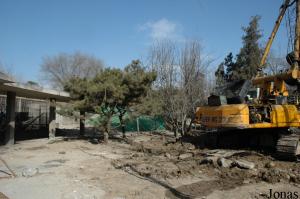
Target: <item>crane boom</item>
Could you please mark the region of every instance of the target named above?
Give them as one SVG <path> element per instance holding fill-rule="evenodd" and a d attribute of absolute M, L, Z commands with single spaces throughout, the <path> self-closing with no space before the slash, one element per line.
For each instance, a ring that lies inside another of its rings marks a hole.
<path fill-rule="evenodd" d="M 284 4 L 281 6 L 281 10 L 279 15 L 275 23 L 275 25 L 269 38 L 263 54 L 260 64 L 258 68 L 258 71 L 261 71 L 266 62 L 267 57 L 270 51 L 270 49 L 272 45 L 273 41 L 280 26 L 282 20 L 288 7 L 289 7 L 290 0 L 285 0 Z"/>
<path fill-rule="evenodd" d="M 292 76 L 294 79 L 298 78 L 299 60 L 299 56 L 300 50 L 299 52 L 300 44 L 300 0 L 296 0 L 296 29 L 295 34 L 294 51 L 294 59 L 291 70 L 292 74 Z"/>

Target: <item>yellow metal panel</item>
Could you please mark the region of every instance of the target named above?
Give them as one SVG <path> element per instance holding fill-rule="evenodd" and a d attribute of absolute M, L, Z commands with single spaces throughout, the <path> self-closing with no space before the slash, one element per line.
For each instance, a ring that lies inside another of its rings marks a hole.
<path fill-rule="evenodd" d="M 272 105 L 272 111 L 270 117 L 271 115 L 271 123 L 288 123 L 299 122 L 298 113 L 297 107 L 293 105 Z"/>
<path fill-rule="evenodd" d="M 271 123 L 267 122 L 252 124 L 249 125 L 249 128 L 275 128 L 294 127 L 300 127 L 300 116 L 296 106 L 294 105 L 273 105 L 271 106 L 272 110 L 270 114 Z"/>
<path fill-rule="evenodd" d="M 271 122 L 266 122 L 251 124 L 249 124 L 249 109 L 247 104 L 239 104 L 237 105 L 231 105 L 211 106 L 199 107 L 196 112 L 196 122 L 204 126 L 211 128 L 225 128 L 223 127 L 232 128 L 261 128 L 296 127 L 300 127 L 300 115 L 298 111 L 296 106 L 292 105 L 271 105 L 272 110 L 270 113 L 270 118 Z"/>
<path fill-rule="evenodd" d="M 199 107 L 196 112 L 196 116 L 197 122 L 207 127 L 214 128 L 230 127 L 239 128 L 247 128 L 249 124 L 249 112 L 248 105 L 244 104 L 236 104 L 232 105 L 228 105 L 214 106 Z"/>

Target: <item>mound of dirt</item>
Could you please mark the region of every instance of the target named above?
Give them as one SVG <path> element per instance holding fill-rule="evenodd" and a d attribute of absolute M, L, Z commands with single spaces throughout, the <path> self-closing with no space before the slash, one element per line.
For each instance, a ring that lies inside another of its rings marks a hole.
<path fill-rule="evenodd" d="M 133 173 L 154 182 L 162 184 L 169 188 L 165 195 L 168 197 L 192 198 L 205 196 L 213 190 L 226 190 L 235 188 L 247 184 L 254 184 L 262 182 L 272 183 L 272 184 L 280 182 L 297 184 L 300 183 L 300 170 L 299 163 L 277 161 L 268 154 L 264 154 L 254 151 L 240 150 L 212 149 L 200 149 L 195 146 L 186 140 L 177 142 L 170 136 L 160 135 L 146 135 L 146 139 L 139 135 L 137 140 L 133 135 L 130 141 L 132 153 L 127 157 L 115 160 L 112 163 L 115 168 L 122 169 L 128 172 Z M 183 179 L 189 177 L 202 179 L 204 175 L 213 180 L 207 181 L 199 180 L 199 181 L 173 188 L 167 184 L 170 179 Z M 235 164 L 231 164 L 226 166 L 220 164 L 220 159 L 229 163 L 234 163 L 238 162 L 242 164 L 249 164 L 249 167 L 246 166 L 242 167 Z M 206 159 L 212 161 L 202 161 Z"/>
<path fill-rule="evenodd" d="M 202 181 L 178 187 L 174 190 L 168 190 L 165 195 L 169 198 L 179 198 L 177 197 L 184 198 L 199 198 L 204 197 L 216 190 L 228 190 L 242 185 L 243 183 L 239 180 L 230 180 L 230 182 L 227 178 L 227 180 L 220 180 Z"/>

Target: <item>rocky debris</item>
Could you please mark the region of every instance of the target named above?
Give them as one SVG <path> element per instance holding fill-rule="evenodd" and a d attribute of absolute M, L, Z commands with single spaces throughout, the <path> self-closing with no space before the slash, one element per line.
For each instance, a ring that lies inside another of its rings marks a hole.
<path fill-rule="evenodd" d="M 183 143 L 184 148 L 185 148 L 189 150 L 195 150 L 196 149 L 195 145 L 194 145 L 190 143 Z"/>
<path fill-rule="evenodd" d="M 219 158 L 218 157 L 217 162 L 220 167 L 228 168 L 232 166 L 233 161 L 226 159 L 222 157 L 223 158 Z"/>
<path fill-rule="evenodd" d="M 197 148 L 193 145 L 191 146 L 190 147 L 189 145 L 188 150 L 195 150 Z"/>
<path fill-rule="evenodd" d="M 268 162 L 265 164 L 265 168 L 274 168 L 276 166 L 274 162 Z"/>
<path fill-rule="evenodd" d="M 234 156 L 238 156 L 238 155 L 246 153 L 245 151 L 239 150 L 221 150 L 217 149 L 215 150 L 208 150 L 210 151 L 206 152 L 206 156 L 213 156 L 226 158 L 230 158 Z"/>
<path fill-rule="evenodd" d="M 99 144 L 99 140 L 96 138 L 92 138 L 91 140 L 90 138 L 90 143 L 95 144 Z"/>
<path fill-rule="evenodd" d="M 258 170 L 254 168 L 254 169 L 249 170 L 248 172 L 250 177 L 257 177 L 259 175 L 259 171 Z"/>
<path fill-rule="evenodd" d="M 258 152 L 243 150 L 234 150 L 218 149 L 212 150 L 199 148 L 188 142 L 172 142 L 167 136 L 165 144 L 160 137 L 154 137 L 147 142 L 133 143 L 132 148 L 134 153 L 123 159 L 118 160 L 121 162 L 115 162 L 114 167 L 136 173 L 145 177 L 151 177 L 160 180 L 193 176 L 206 176 L 214 178 L 220 181 L 224 186 L 234 181 L 237 186 L 256 183 L 263 181 L 270 183 L 286 182 L 295 184 L 300 181 L 300 169 L 298 163 L 278 162 L 270 156 L 264 155 Z"/>
<path fill-rule="evenodd" d="M 151 172 L 153 169 L 150 165 L 146 164 L 140 164 L 136 166 L 135 169 L 141 176 L 150 176 L 151 174 Z"/>
<path fill-rule="evenodd" d="M 165 153 L 165 157 L 168 157 L 166 158 L 171 159 L 171 155 L 169 153 Z"/>
<path fill-rule="evenodd" d="M 200 164 L 210 164 L 216 166 L 217 166 L 217 163 L 218 157 L 210 156 L 208 157 L 206 157 L 200 161 Z"/>
<path fill-rule="evenodd" d="M 122 169 L 124 167 L 124 163 L 120 160 L 114 160 L 111 162 L 112 166 L 113 166 L 117 169 Z"/>
<path fill-rule="evenodd" d="M 266 170 L 261 170 L 259 173 L 258 177 L 262 180 L 269 183 L 276 183 L 284 181 L 292 183 L 294 183 L 298 184 L 300 181 L 300 176 L 294 173 L 289 172 L 289 171 L 276 168 L 273 168 Z"/>
<path fill-rule="evenodd" d="M 178 158 L 178 159 L 182 160 L 187 159 L 193 157 L 193 154 L 191 153 L 183 153 L 185 154 L 180 154 Z"/>
<path fill-rule="evenodd" d="M 249 179 L 245 180 L 244 179 L 243 184 L 250 184 L 251 182 L 251 180 L 247 180 Z"/>
<path fill-rule="evenodd" d="M 56 142 L 56 140 L 54 139 L 50 139 L 48 142 L 48 144 L 52 144 Z"/>
<path fill-rule="evenodd" d="M 31 177 L 39 173 L 39 169 L 37 168 L 25 168 L 24 170 L 23 168 L 22 175 L 24 177 Z"/>
<path fill-rule="evenodd" d="M 161 153 L 164 153 L 158 148 L 146 148 L 145 146 L 144 151 L 144 152 L 152 155 L 161 155 Z"/>
<path fill-rule="evenodd" d="M 203 158 L 200 162 L 200 164 L 210 164 L 215 166 L 219 166 L 224 168 L 228 168 L 237 167 L 241 169 L 253 169 L 255 168 L 255 164 L 251 162 L 244 160 L 233 160 L 227 159 L 223 157 L 208 156 L 208 157 Z"/>
<path fill-rule="evenodd" d="M 300 182 L 300 178 L 299 174 L 298 176 L 292 173 L 290 174 L 289 175 L 289 181 L 295 183 L 299 183 Z"/>
<path fill-rule="evenodd" d="M 133 158 L 142 157 L 144 157 L 144 153 L 132 153 L 130 156 Z"/>
<path fill-rule="evenodd" d="M 251 162 L 244 160 L 236 160 L 233 162 L 233 166 L 236 166 L 242 169 L 253 169 L 255 168 L 255 164 Z"/>
<path fill-rule="evenodd" d="M 66 154 L 66 152 L 64 151 L 60 151 L 59 154 Z"/>
<path fill-rule="evenodd" d="M 232 158 L 239 154 L 243 154 L 246 152 L 242 151 L 236 151 L 216 150 L 211 150 L 204 154 L 206 157 L 200 161 L 200 164 L 211 164 L 215 166 L 223 167 L 224 168 L 228 168 L 237 167 L 241 169 L 254 169 L 255 167 L 255 163 L 240 159 L 235 160 L 231 160 L 231 158 Z M 268 166 L 276 166 L 272 164 Z"/>
<path fill-rule="evenodd" d="M 285 173 L 277 169 L 269 169 L 271 170 L 261 171 L 258 177 L 262 180 L 269 183 L 277 183 L 281 181 L 282 180 L 286 180 L 290 177 L 288 175 L 284 174 Z"/>
<path fill-rule="evenodd" d="M 53 137 L 55 138 L 50 138 L 47 144 L 52 144 L 64 141 L 64 138 Z"/>

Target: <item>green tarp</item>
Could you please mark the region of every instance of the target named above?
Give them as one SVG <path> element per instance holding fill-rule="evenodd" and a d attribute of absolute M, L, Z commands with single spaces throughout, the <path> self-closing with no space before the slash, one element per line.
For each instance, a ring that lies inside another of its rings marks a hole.
<path fill-rule="evenodd" d="M 137 118 L 130 118 L 127 113 L 124 117 L 125 119 L 125 127 L 126 131 L 131 132 L 138 131 L 148 131 L 163 130 L 165 129 L 164 125 L 164 121 L 162 117 L 158 116 L 157 117 L 145 116 L 140 116 Z M 114 128 L 120 130 L 121 130 L 120 121 L 117 115 L 112 118 L 112 128 Z M 101 118 L 97 117 L 91 117 L 87 122 L 88 124 L 95 125 L 99 125 Z"/>
<path fill-rule="evenodd" d="M 126 119 L 125 126 L 126 131 L 147 131 L 162 130 L 166 129 L 164 127 L 164 122 L 162 118 L 163 117 L 155 117 L 145 116 L 141 116 L 135 119 Z M 114 117 L 112 120 L 112 126 L 121 130 L 120 127 L 120 122 L 118 117 Z"/>

